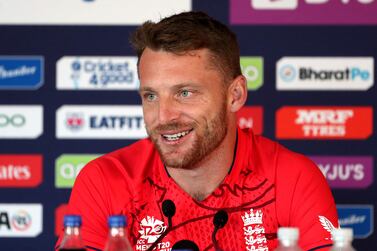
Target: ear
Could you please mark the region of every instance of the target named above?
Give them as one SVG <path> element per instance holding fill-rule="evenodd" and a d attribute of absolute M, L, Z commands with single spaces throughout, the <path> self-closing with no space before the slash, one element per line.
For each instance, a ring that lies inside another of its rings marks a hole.
<path fill-rule="evenodd" d="M 228 89 L 228 103 L 231 112 L 237 112 L 245 103 L 247 99 L 247 94 L 246 79 L 243 75 L 239 75 L 233 80 Z"/>

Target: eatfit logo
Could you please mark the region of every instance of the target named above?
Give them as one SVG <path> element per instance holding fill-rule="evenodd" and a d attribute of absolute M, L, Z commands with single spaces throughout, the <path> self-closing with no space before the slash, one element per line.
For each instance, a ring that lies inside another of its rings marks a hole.
<path fill-rule="evenodd" d="M 99 56 L 91 56 L 81 57 L 65 56 L 57 61 L 57 89 L 62 90 L 138 90 L 139 84 L 137 74 L 137 57 L 125 57 L 115 56 L 111 57 Z"/>
<path fill-rule="evenodd" d="M 372 107 L 324 107 L 320 106 L 316 107 L 305 106 L 301 107 L 290 106 L 286 106 L 279 109 L 276 113 L 276 137 L 280 139 L 367 139 L 373 132 L 373 111 Z"/>
<path fill-rule="evenodd" d="M 147 136 L 145 128 L 141 106 L 113 105 L 64 105 L 57 110 L 56 117 L 56 137 L 59 138 L 74 139 L 78 138 L 93 139 L 139 139 Z"/>
<path fill-rule="evenodd" d="M 293 24 L 336 24 L 340 25 L 351 24 L 377 24 L 377 17 L 375 14 L 377 10 L 377 2 L 373 0 L 285 0 L 251 0 L 247 1 L 241 0 L 230 0 L 230 23 L 233 24 Z"/>
<path fill-rule="evenodd" d="M 277 62 L 276 73 L 277 78 L 276 87 L 279 90 L 347 90 L 351 91 L 358 90 L 366 90 L 372 87 L 374 82 L 374 59 L 371 57 L 284 57 Z"/>
<path fill-rule="evenodd" d="M 42 165 L 43 160 L 42 155 L 32 154 L 34 155 L 0 154 L 0 187 L 6 187 L 10 188 L 15 187 L 35 187 L 39 185 L 42 181 Z"/>
<path fill-rule="evenodd" d="M 19 89 L 24 90 L 30 90 L 37 89 L 42 86 L 43 82 L 44 66 L 44 61 L 43 57 L 39 56 L 0 56 L 0 89 L 8 89 L 15 90 Z"/>

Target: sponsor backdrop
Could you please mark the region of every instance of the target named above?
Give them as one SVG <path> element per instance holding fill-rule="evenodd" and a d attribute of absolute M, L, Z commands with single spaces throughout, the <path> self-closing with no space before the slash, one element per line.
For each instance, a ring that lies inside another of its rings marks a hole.
<path fill-rule="evenodd" d="M 77 175 L 87 162 L 103 154 L 130 144 L 146 135 L 138 92 L 136 58 L 128 42 L 128 36 L 142 22 L 149 19 L 157 20 L 161 17 L 184 10 L 202 10 L 225 23 L 238 35 L 241 51 L 240 63 L 247 82 L 249 93 L 247 104 L 237 115 L 241 127 L 253 127 L 256 133 L 264 135 L 308 156 L 316 163 L 327 179 L 336 199 L 341 225 L 354 228 L 355 235 L 354 244 L 358 250 L 376 250 L 377 237 L 374 233 L 377 185 L 374 179 L 377 138 L 374 132 L 377 91 L 375 85 L 375 60 L 377 56 L 377 1 L 371 0 L 184 0 L 138 0 L 28 0 L 0 0 L 0 249 L 10 251 L 33 251 L 52 250 L 56 239 L 56 232 L 61 226 L 71 188 Z"/>

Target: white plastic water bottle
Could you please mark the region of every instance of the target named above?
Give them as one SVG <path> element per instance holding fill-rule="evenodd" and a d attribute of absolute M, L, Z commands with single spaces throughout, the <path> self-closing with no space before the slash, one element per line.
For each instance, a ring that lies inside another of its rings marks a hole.
<path fill-rule="evenodd" d="M 109 233 L 108 237 L 104 251 L 131 251 L 133 250 L 131 245 L 127 237 L 126 231 L 127 221 L 125 216 L 121 215 L 119 215 L 109 216 L 108 221 L 109 229 Z"/>
<path fill-rule="evenodd" d="M 278 234 L 279 244 L 276 250 L 274 251 L 302 251 L 302 250 L 298 245 L 299 234 L 299 230 L 298 228 L 288 227 L 280 227 L 278 230 Z"/>
<path fill-rule="evenodd" d="M 357 251 L 352 247 L 353 235 L 353 229 L 351 228 L 337 228 L 339 229 L 334 229 L 332 232 L 333 243 L 334 243 L 330 251 Z"/>

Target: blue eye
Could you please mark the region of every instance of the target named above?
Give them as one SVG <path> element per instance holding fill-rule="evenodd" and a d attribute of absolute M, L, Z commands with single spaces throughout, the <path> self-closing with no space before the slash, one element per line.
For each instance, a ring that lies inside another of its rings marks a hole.
<path fill-rule="evenodd" d="M 154 101 L 155 100 L 157 96 L 155 94 L 149 93 L 148 94 L 144 94 L 146 95 L 144 96 L 147 101 Z"/>
<path fill-rule="evenodd" d="M 191 92 L 187 90 L 183 90 L 181 93 L 182 98 L 183 97 L 187 97 L 190 96 Z"/>

